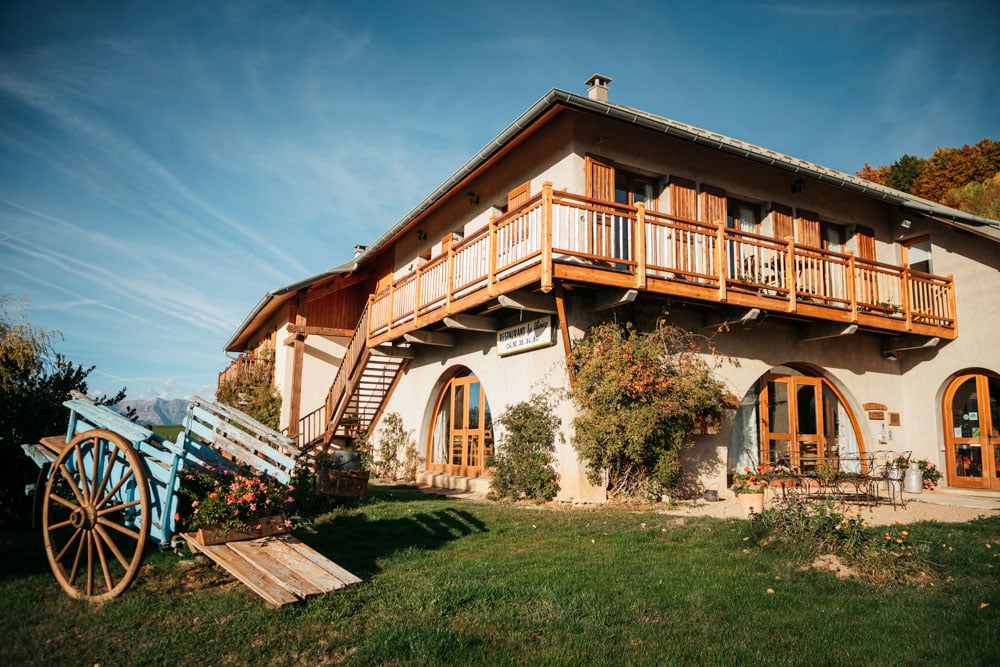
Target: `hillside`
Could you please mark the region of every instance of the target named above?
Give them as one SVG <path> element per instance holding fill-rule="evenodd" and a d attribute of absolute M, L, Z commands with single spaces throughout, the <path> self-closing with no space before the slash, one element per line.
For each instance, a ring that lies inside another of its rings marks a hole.
<path fill-rule="evenodd" d="M 147 425 L 162 425 L 179 424 L 183 422 L 187 407 L 190 402 L 188 399 L 173 399 L 169 400 L 157 398 L 153 400 L 125 400 L 114 408 L 123 415 L 129 407 L 135 410 L 137 423 Z"/>

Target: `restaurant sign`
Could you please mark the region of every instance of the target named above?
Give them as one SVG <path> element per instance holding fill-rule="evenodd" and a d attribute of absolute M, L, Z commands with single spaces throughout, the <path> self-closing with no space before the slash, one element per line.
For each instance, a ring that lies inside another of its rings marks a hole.
<path fill-rule="evenodd" d="M 498 354 L 502 357 L 553 345 L 555 344 L 551 315 L 543 317 L 499 330 L 497 334 L 497 342 Z"/>

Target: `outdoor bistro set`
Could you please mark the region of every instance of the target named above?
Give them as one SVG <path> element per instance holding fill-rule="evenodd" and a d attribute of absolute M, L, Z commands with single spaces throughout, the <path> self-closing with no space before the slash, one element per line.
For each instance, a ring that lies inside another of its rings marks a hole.
<path fill-rule="evenodd" d="M 904 479 L 907 475 L 920 474 L 910 463 L 911 451 L 879 450 L 874 452 L 845 454 L 840 456 L 818 457 L 779 458 L 773 463 L 759 465 L 760 479 L 782 499 L 796 498 L 830 500 L 838 503 L 877 506 L 888 502 L 893 508 L 905 508 Z"/>

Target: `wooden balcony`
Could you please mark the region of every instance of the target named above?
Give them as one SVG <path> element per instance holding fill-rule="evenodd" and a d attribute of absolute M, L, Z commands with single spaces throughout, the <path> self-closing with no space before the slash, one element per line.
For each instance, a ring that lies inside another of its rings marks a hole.
<path fill-rule="evenodd" d="M 227 368 L 219 373 L 217 388 L 235 382 L 238 387 L 246 387 L 261 381 L 269 382 L 272 380 L 273 362 L 271 358 L 242 354 L 233 360 Z"/>
<path fill-rule="evenodd" d="M 546 184 L 542 191 L 518 209 L 504 215 L 376 295 L 370 296 L 368 338 L 370 346 L 398 339 L 408 332 L 433 325 L 450 315 L 483 308 L 500 295 L 524 288 L 552 289 L 555 281 L 632 289 L 686 300 L 756 308 L 798 319 L 856 324 L 860 329 L 891 334 L 914 334 L 952 339 L 957 335 L 953 279 L 859 258 L 852 255 L 798 245 L 791 239 L 777 239 L 706 223 L 558 191 Z"/>

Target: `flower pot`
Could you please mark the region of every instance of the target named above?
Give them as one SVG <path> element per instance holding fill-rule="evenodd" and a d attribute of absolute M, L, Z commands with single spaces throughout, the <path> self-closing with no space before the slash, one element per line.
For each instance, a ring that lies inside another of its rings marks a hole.
<path fill-rule="evenodd" d="M 317 474 L 317 489 L 320 494 L 342 497 L 364 498 L 370 474 L 367 470 L 320 470 Z"/>
<path fill-rule="evenodd" d="M 256 523 L 257 529 L 246 532 L 234 529 L 228 530 L 221 525 L 207 526 L 199 529 L 196 534 L 196 538 L 199 544 L 206 546 L 221 544 L 228 542 L 241 541 L 281 534 L 288 532 L 283 515 L 259 518 Z"/>
<path fill-rule="evenodd" d="M 742 493 L 736 496 L 738 502 L 743 512 L 745 518 L 749 518 L 754 514 L 759 514 L 763 512 L 764 504 L 764 493 Z"/>

